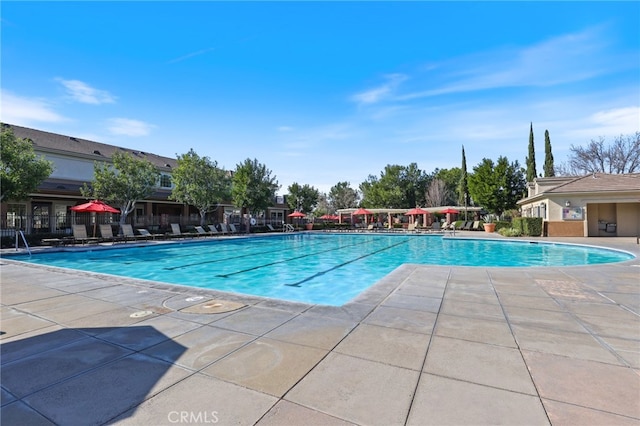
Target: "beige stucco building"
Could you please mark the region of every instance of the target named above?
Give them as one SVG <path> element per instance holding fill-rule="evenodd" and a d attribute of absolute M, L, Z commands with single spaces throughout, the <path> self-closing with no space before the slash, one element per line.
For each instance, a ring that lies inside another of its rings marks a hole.
<path fill-rule="evenodd" d="M 560 177 L 538 178 L 528 184 L 528 197 L 518 202 L 523 216 L 544 218 L 544 236 L 577 236 L 584 237 L 633 236 L 640 236 L 640 173 L 628 174 L 611 174 L 593 173 L 595 174 L 579 177 Z"/>

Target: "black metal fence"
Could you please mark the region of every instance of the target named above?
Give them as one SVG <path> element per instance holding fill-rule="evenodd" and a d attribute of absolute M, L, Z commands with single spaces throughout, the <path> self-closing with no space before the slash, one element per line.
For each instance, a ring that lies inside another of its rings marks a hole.
<path fill-rule="evenodd" d="M 117 233 L 120 220 L 120 214 L 92 214 L 88 213 L 74 214 L 39 215 L 13 215 L 9 213 L 0 217 L 0 237 L 13 237 L 17 231 L 22 230 L 26 235 L 41 234 L 56 236 L 72 235 L 72 224 L 84 224 L 90 233 L 101 224 L 111 224 Z M 126 222 L 136 228 L 144 228 L 154 233 L 164 233 L 171 232 L 171 223 L 178 223 L 183 230 L 190 230 L 201 223 L 199 215 L 183 216 L 164 215 L 148 216 L 142 216 L 128 215 Z M 260 218 L 252 221 L 252 226 L 265 226 L 269 223 L 275 227 L 282 227 L 282 222 Z M 227 216 L 225 221 L 236 225 L 240 230 L 244 230 L 244 224 L 241 216 L 237 215 Z M 206 218 L 205 224 L 217 224 L 219 220 Z"/>

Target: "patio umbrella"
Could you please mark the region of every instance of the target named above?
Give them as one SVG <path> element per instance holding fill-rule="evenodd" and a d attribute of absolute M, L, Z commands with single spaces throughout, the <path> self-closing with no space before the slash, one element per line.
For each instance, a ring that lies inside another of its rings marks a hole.
<path fill-rule="evenodd" d="M 366 216 L 368 215 L 372 215 L 373 213 L 368 210 L 363 208 L 360 208 L 358 209 L 352 213 L 352 217 L 354 215 L 361 215 L 365 216 L 365 224 L 367 223 Z"/>
<path fill-rule="evenodd" d="M 439 213 L 446 214 L 455 214 L 459 213 L 459 211 L 455 209 L 451 208 L 448 208 L 444 210 Z"/>
<path fill-rule="evenodd" d="M 411 216 L 418 215 L 429 214 L 431 213 L 418 207 L 416 207 L 406 212 L 405 215 L 409 215 Z"/>
<path fill-rule="evenodd" d="M 120 210 L 110 206 L 99 200 L 93 200 L 86 203 L 79 205 L 69 208 L 73 211 L 78 212 L 84 212 L 107 213 L 120 213 Z M 95 221 L 94 224 L 93 236 L 95 237 L 96 233 L 96 227 L 97 221 Z"/>
<path fill-rule="evenodd" d="M 411 216 L 415 216 L 429 214 L 431 213 L 418 207 L 416 207 L 406 212 L 404 215 Z M 415 217 L 414 219 L 414 223 L 416 221 Z"/>
<path fill-rule="evenodd" d="M 303 218 L 307 216 L 303 213 L 298 211 L 294 211 L 294 212 L 288 215 L 288 217 L 300 219 L 301 218 Z M 298 224 L 299 226 L 299 222 L 298 220 Z"/>
<path fill-rule="evenodd" d="M 369 215 L 374 214 L 368 210 L 363 208 L 359 208 L 359 209 L 353 212 L 352 215 Z"/>

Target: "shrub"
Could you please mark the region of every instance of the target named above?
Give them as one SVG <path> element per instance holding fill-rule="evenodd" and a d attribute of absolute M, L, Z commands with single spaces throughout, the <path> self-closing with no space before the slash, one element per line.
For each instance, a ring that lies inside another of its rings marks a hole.
<path fill-rule="evenodd" d="M 513 227 L 520 230 L 522 235 L 529 236 L 542 236 L 542 218 L 521 217 L 519 218 L 514 218 L 513 223 Z"/>
<path fill-rule="evenodd" d="M 496 224 L 495 231 L 498 232 L 502 229 L 507 228 L 511 228 L 512 226 L 511 222 L 505 221 L 496 221 L 495 224 Z"/>
<path fill-rule="evenodd" d="M 518 237 L 522 235 L 522 232 L 518 229 L 514 227 L 509 227 L 511 228 L 504 227 L 506 228 L 503 228 L 498 231 L 500 235 L 507 237 Z"/>

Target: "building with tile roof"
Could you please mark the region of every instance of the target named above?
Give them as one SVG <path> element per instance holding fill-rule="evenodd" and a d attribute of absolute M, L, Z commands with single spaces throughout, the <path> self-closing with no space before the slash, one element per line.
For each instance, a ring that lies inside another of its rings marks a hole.
<path fill-rule="evenodd" d="M 518 202 L 524 217 L 541 217 L 544 221 L 544 231 L 546 236 L 590 236 L 597 237 L 620 236 L 640 236 L 640 173 L 624 174 L 613 174 L 595 173 L 586 176 L 537 178 L 528 184 L 528 196 Z"/>
<path fill-rule="evenodd" d="M 57 134 L 29 128 L 3 123 L 3 128 L 10 128 L 17 138 L 26 139 L 32 142 L 35 153 L 52 162 L 55 168 L 52 173 L 27 200 L 3 202 L 0 206 L 2 229 L 23 229 L 29 232 L 64 232 L 69 230 L 71 221 L 78 221 L 69 208 L 87 201 L 80 193 L 80 187 L 93 181 L 95 161 L 110 163 L 115 152 L 128 153 L 139 159 L 151 162 L 157 169 L 160 174 L 160 179 L 152 195 L 136 204 L 136 211 L 131 216 L 132 225 L 158 230 L 168 228 L 171 222 L 178 222 L 184 225 L 200 223 L 197 209 L 168 199 L 172 189 L 171 172 L 177 165 L 177 159 L 157 155 L 153 153 L 96 142 L 76 137 Z M 238 209 L 230 202 L 226 202 L 209 215 L 209 223 L 220 223 L 240 214 Z M 287 209 L 282 199 L 282 204 L 276 204 L 268 213 L 267 219 L 273 219 L 278 223 L 286 218 Z M 99 220 L 112 220 L 108 216 Z M 97 220 L 93 217 L 85 220 Z"/>

